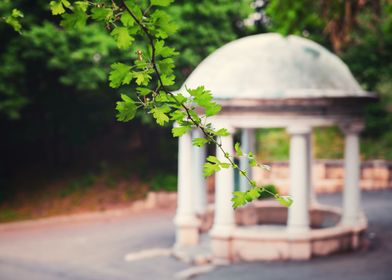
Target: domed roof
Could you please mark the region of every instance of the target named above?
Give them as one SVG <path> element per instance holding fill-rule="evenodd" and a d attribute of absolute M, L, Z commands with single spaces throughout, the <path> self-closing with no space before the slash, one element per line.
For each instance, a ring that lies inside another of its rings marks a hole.
<path fill-rule="evenodd" d="M 185 82 L 183 87 L 193 88 L 203 85 L 212 92 L 216 99 L 248 98 L 257 99 L 304 98 L 333 97 L 364 97 L 373 95 L 362 90 L 360 86 L 354 78 L 346 65 L 335 55 L 320 45 L 307 39 L 296 36 L 285 37 L 274 33 L 269 33 L 250 36 L 228 43 L 214 52 L 201 62 Z"/>

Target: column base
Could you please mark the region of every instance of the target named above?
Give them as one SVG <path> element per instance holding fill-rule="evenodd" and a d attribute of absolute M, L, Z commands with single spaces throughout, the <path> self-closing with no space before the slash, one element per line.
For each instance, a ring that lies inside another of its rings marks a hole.
<path fill-rule="evenodd" d="M 175 247 L 188 246 L 196 245 L 199 243 L 200 237 L 200 224 L 201 226 L 200 220 L 194 217 L 183 218 L 176 217 L 175 221 L 176 227 L 176 240 Z"/>
<path fill-rule="evenodd" d="M 211 241 L 211 246 L 212 254 L 214 258 L 214 263 L 219 264 L 225 264 L 229 263 L 233 261 L 232 240 L 232 235 L 234 230 L 234 226 L 230 225 L 225 226 L 215 226 L 211 229 L 210 233 Z"/>
<path fill-rule="evenodd" d="M 199 242 L 200 237 L 199 236 L 199 228 L 194 226 L 178 226 L 176 232 L 176 240 L 175 247 L 188 246 L 197 245 Z"/>
<path fill-rule="evenodd" d="M 232 237 L 225 237 L 221 238 L 212 236 L 211 239 L 211 246 L 212 254 L 214 259 L 214 263 L 219 264 L 226 264 L 232 262 L 233 258 L 232 249 Z"/>

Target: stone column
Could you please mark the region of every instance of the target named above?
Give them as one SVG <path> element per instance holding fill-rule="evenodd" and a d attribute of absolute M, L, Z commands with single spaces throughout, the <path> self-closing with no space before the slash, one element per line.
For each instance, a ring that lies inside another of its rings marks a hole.
<path fill-rule="evenodd" d="M 223 169 L 215 174 L 215 210 L 213 226 L 210 233 L 211 237 L 211 244 L 213 255 L 217 261 L 226 261 L 232 259 L 230 247 L 231 235 L 235 226 L 235 218 L 231 200 L 234 189 L 234 175 L 232 167 L 227 169 Z M 233 154 L 233 141 L 232 134 L 234 133 L 234 129 L 229 129 L 230 136 L 222 137 L 220 138 L 223 149 L 230 154 Z M 218 159 L 223 162 L 228 162 L 221 150 L 217 147 L 216 154 Z"/>
<path fill-rule="evenodd" d="M 193 165 L 192 174 L 192 178 L 194 194 L 194 201 L 195 209 L 196 213 L 200 215 L 205 214 L 206 210 L 207 202 L 207 196 L 206 181 L 203 175 L 203 166 L 205 162 L 206 154 L 206 144 L 201 147 L 193 146 L 193 156 L 192 161 Z M 199 129 L 195 129 L 192 134 L 193 138 L 204 138 L 204 134 Z"/>
<path fill-rule="evenodd" d="M 307 165 L 308 172 L 307 170 L 308 180 L 308 185 L 309 199 L 308 204 L 309 202 L 309 206 L 311 206 L 317 203 L 316 193 L 315 192 L 315 188 L 313 184 L 313 163 L 312 144 L 312 135 L 313 134 L 309 133 L 306 138 L 306 142 L 307 148 L 306 147 L 308 159 L 307 161 L 308 167 Z"/>
<path fill-rule="evenodd" d="M 244 153 L 252 152 L 255 153 L 255 149 L 254 145 L 255 141 L 254 129 L 245 128 L 241 130 L 241 148 Z M 252 177 L 252 171 L 247 158 L 245 157 L 241 157 L 240 160 L 239 164 L 241 169 L 246 171 L 251 179 Z M 240 191 L 246 191 L 250 189 L 250 185 L 248 181 L 245 177 L 240 175 L 239 177 L 240 187 Z"/>
<path fill-rule="evenodd" d="M 288 221 L 287 225 L 289 230 L 293 232 L 303 232 L 309 230 L 309 173 L 309 154 L 307 142 L 311 129 L 309 126 L 293 126 L 286 129 L 290 135 L 290 193 L 294 201 L 288 211 Z"/>
<path fill-rule="evenodd" d="M 197 244 L 199 240 L 199 221 L 196 216 L 193 198 L 192 173 L 193 173 L 192 166 L 192 148 L 193 150 L 190 131 L 179 138 L 178 161 L 178 181 L 177 204 L 177 210 L 175 218 L 176 232 L 176 242 L 175 246 L 178 247 Z"/>
<path fill-rule="evenodd" d="M 360 157 L 359 134 L 363 128 L 363 125 L 358 123 L 349 123 L 351 124 L 342 125 L 342 129 L 345 135 L 344 167 L 344 179 L 343 202 L 343 209 L 342 224 L 350 225 L 354 225 L 358 222 L 359 212 L 361 211 L 360 202 L 361 198 L 359 181 L 360 179 Z"/>

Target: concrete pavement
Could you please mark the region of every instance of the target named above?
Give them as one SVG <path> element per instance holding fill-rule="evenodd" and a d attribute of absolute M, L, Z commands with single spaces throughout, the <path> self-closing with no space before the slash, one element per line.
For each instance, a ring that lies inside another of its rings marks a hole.
<path fill-rule="evenodd" d="M 174 212 L 169 210 L 150 211 L 117 217 L 105 216 L 86 221 L 66 222 L 19 228 L 0 229 L 0 280 L 123 280 L 127 279 L 144 280 L 142 279 L 155 280 L 175 279 L 176 274 L 192 267 L 167 256 L 166 250 L 174 243 L 174 227 L 172 221 Z M 219 267 L 193 278 L 196 279 L 225 279 L 248 280 L 264 279 L 268 280 L 287 279 L 297 280 L 316 279 L 391 280 L 392 254 L 392 191 L 386 191 L 363 193 L 364 207 L 370 222 L 368 235 L 371 239 L 369 250 L 315 259 L 307 262 L 286 262 L 237 264 L 224 267 Z M 322 196 L 321 201 L 339 205 L 340 194 Z"/>

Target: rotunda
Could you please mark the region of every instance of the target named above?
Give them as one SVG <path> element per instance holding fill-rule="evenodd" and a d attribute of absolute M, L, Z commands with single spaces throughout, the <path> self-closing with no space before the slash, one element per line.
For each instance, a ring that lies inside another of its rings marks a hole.
<path fill-rule="evenodd" d="M 201 171 L 206 155 L 205 148 L 192 147 L 192 137 L 203 137 L 197 129 L 179 138 L 178 201 L 175 220 L 176 228 L 176 250 L 198 246 L 202 233 L 206 232 L 214 261 L 305 259 L 358 248 L 361 242 L 361 235 L 367 227 L 367 220 L 361 210 L 359 182 L 360 163 L 359 150 L 359 134 L 363 127 L 363 113 L 365 105 L 376 98 L 375 94 L 363 91 L 346 66 L 339 58 L 317 43 L 297 36 L 284 37 L 278 34 L 269 33 L 246 37 L 227 44 L 217 50 L 200 63 L 186 81 L 183 87 L 194 88 L 202 85 L 212 92 L 216 101 L 222 105 L 222 111 L 209 120 L 217 128 L 227 128 L 231 135 L 220 139 L 224 149 L 233 155 L 233 134 L 238 130 L 241 134 L 241 146 L 245 152 L 254 151 L 254 129 L 284 127 L 290 135 L 290 194 L 295 202 L 288 210 L 272 201 L 257 201 L 243 208 L 234 210 L 231 205 L 231 199 L 234 188 L 234 175 L 232 169 L 221 170 L 215 174 L 215 203 L 208 208 L 206 197 L 206 183 Z M 319 204 L 312 189 L 312 174 L 311 137 L 312 127 L 339 125 L 345 136 L 345 179 L 342 208 Z M 242 159 L 239 165 L 250 173 L 258 171 L 250 169 L 247 161 Z M 249 188 L 246 180 L 240 179 L 240 189 L 245 190 Z M 223 159 L 224 155 L 217 151 L 217 157 Z"/>

